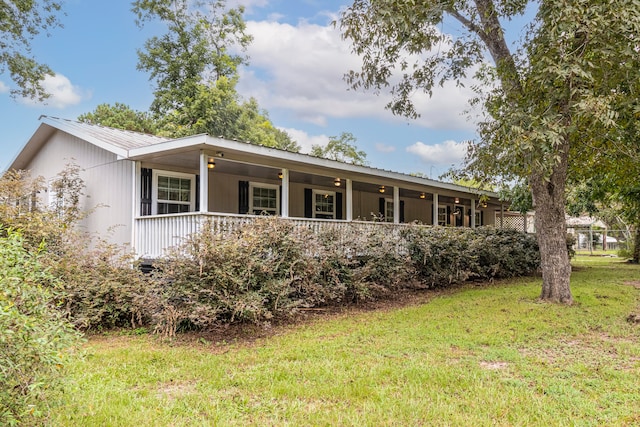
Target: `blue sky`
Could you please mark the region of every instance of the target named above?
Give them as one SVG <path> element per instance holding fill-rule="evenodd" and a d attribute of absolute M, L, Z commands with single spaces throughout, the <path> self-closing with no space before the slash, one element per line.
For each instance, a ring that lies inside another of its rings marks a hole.
<path fill-rule="evenodd" d="M 464 141 L 474 137 L 474 126 L 463 113 L 472 94 L 470 89 L 448 85 L 434 92 L 432 99 L 419 93 L 413 97 L 422 115 L 417 121 L 396 117 L 383 108 L 388 96 L 350 91 L 341 77 L 350 69 L 357 69 L 360 62 L 330 23 L 349 0 L 231 0 L 247 7 L 245 19 L 254 41 L 248 51 L 251 65 L 241 70 L 239 90 L 244 97 L 254 96 L 277 127 L 284 129 L 308 151 L 312 144 L 325 144 L 330 136 L 350 131 L 357 139 L 356 145 L 366 153 L 371 166 L 407 173 L 419 172 L 436 178 L 464 156 Z M 60 17 L 65 28 L 55 29 L 49 37 L 41 36 L 33 42 L 33 53 L 39 60 L 48 64 L 57 74 L 46 82 L 52 96 L 46 105 L 10 98 L 8 90 L 12 83 L 7 75 L 0 74 L 0 167 L 5 168 L 37 128 L 40 114 L 73 119 L 103 103 L 124 103 L 135 109 L 146 111 L 153 98 L 153 87 L 146 74 L 136 70 L 137 51 L 153 33 L 150 28 L 139 29 L 135 24 L 129 0 L 94 1 L 86 0 L 66 0 L 64 7 L 67 16 Z"/>

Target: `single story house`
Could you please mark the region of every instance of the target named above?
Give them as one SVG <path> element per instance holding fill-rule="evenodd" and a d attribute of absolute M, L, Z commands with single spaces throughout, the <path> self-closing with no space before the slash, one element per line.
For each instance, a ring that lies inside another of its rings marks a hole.
<path fill-rule="evenodd" d="M 197 231 L 205 219 L 211 220 L 222 230 L 240 226 L 259 214 L 268 214 L 290 219 L 311 228 L 336 227 L 349 223 L 370 227 L 380 220 L 402 226 L 408 223 L 461 227 L 488 225 L 502 226 L 505 213 L 497 194 L 391 171 L 356 165 L 202 134 L 178 139 L 166 138 L 51 117 L 43 116 L 38 128 L 8 168 L 27 170 L 50 181 L 71 161 L 81 167 L 88 197 L 83 202 L 85 208 L 99 207 L 80 224 L 88 231 L 105 236 L 113 243 L 128 245 L 140 257 L 153 259 L 191 233 Z"/>

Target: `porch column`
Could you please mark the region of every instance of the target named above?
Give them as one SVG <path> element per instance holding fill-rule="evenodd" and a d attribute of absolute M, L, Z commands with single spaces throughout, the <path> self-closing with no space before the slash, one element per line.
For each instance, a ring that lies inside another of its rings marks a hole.
<path fill-rule="evenodd" d="M 199 171 L 200 169 L 200 192 L 199 196 L 200 204 L 200 213 L 204 213 L 208 212 L 208 185 L 209 179 L 208 158 L 207 154 L 202 149 L 200 152 Z"/>
<path fill-rule="evenodd" d="M 289 178 L 289 169 L 282 169 L 282 179 L 281 184 L 282 182 L 281 201 L 281 217 L 285 218 L 289 217 L 289 183 L 290 185 Z"/>
<path fill-rule="evenodd" d="M 346 220 L 348 221 L 352 221 L 353 219 L 353 199 L 352 180 L 350 179 L 346 179 Z"/>
<path fill-rule="evenodd" d="M 504 206 L 501 202 L 500 219 L 500 228 L 504 228 Z"/>
<path fill-rule="evenodd" d="M 434 226 L 438 225 L 438 209 L 439 197 L 438 193 L 433 193 L 433 197 L 432 214 L 433 214 L 432 223 Z"/>
<path fill-rule="evenodd" d="M 393 223 L 395 224 L 399 224 L 400 222 L 400 204 L 399 187 L 395 186 L 393 188 L 393 209 L 394 207 L 393 216 Z"/>
<path fill-rule="evenodd" d="M 476 201 L 475 199 L 471 199 L 470 220 L 470 227 L 472 228 L 476 228 L 476 223 L 475 219 L 476 219 L 475 211 Z"/>
<path fill-rule="evenodd" d="M 131 249 L 136 252 L 137 246 L 137 241 L 136 218 L 140 216 L 141 210 L 141 165 L 140 161 L 134 161 L 132 164 L 132 183 L 133 187 L 132 192 L 132 211 L 133 217 L 131 223 Z"/>

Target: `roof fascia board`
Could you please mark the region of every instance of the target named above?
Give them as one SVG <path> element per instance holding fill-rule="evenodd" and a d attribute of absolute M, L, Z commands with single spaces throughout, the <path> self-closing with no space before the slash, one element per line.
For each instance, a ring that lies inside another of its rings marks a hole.
<path fill-rule="evenodd" d="M 172 150 L 184 151 L 191 149 L 209 149 L 213 151 L 223 151 L 227 150 L 251 156 L 257 156 L 269 159 L 268 166 L 278 167 L 303 166 L 310 172 L 331 172 L 335 174 L 349 174 L 362 177 L 368 182 L 375 183 L 384 180 L 396 181 L 398 184 L 407 183 L 467 194 L 485 195 L 494 198 L 499 198 L 497 193 L 477 189 L 404 174 L 396 172 L 352 164 L 258 145 L 219 138 L 211 137 L 205 134 L 182 138 L 130 150 L 129 158 L 133 160 L 142 160 L 146 156 Z"/>

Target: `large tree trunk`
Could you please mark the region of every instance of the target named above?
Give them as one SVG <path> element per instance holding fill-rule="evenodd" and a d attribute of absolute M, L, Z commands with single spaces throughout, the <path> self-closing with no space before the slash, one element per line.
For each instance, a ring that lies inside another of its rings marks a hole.
<path fill-rule="evenodd" d="M 570 288 L 570 281 L 571 267 L 566 244 L 565 199 L 565 188 L 567 173 L 568 147 L 570 142 L 566 141 L 564 149 L 560 149 L 560 160 L 550 177 L 545 177 L 541 171 L 534 171 L 531 176 L 531 186 L 535 210 L 535 221 L 538 244 L 540 249 L 543 284 L 540 298 L 546 301 L 572 304 L 573 300 Z"/>
<path fill-rule="evenodd" d="M 636 264 L 640 263 L 640 227 L 637 223 L 634 227 L 635 228 L 634 233 L 635 234 L 634 239 L 634 244 L 632 256 L 632 262 Z"/>

